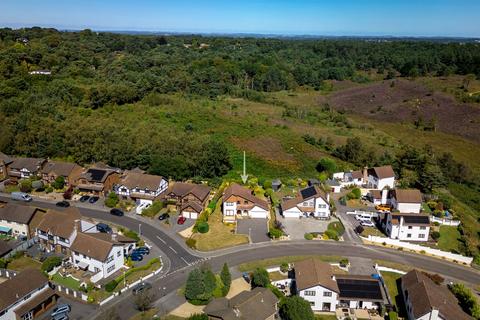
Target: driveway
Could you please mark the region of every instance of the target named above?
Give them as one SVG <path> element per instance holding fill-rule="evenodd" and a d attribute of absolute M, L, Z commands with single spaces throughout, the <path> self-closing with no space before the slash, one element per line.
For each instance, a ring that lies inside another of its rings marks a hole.
<path fill-rule="evenodd" d="M 68 315 L 70 319 L 80 320 L 85 319 L 83 320 L 91 319 L 92 315 L 96 313 L 95 311 L 98 307 L 97 306 L 79 302 L 75 300 L 67 298 L 61 295 L 57 301 L 57 305 L 64 304 L 68 304 L 71 306 L 71 310 Z M 52 311 L 53 311 L 54 307 L 52 307 L 49 309 L 39 317 L 36 319 L 43 320 L 50 320 Z"/>
<path fill-rule="evenodd" d="M 277 215 L 277 221 L 281 222 L 284 227 L 284 231 L 289 235 L 291 240 L 303 240 L 306 233 L 322 233 L 326 231 L 329 223 L 337 221 L 337 219 L 333 218 L 329 220 L 318 220 L 314 218 L 285 218 L 281 215 Z"/>
<path fill-rule="evenodd" d="M 270 241 L 270 239 L 268 236 L 268 219 L 263 219 L 252 218 L 250 219 L 241 219 L 237 220 L 237 234 L 243 234 L 250 235 L 251 241 L 252 243 L 256 243 Z"/>

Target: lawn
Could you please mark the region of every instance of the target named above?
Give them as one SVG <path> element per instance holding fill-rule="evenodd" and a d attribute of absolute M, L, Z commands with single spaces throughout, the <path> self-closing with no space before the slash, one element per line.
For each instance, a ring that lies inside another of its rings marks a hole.
<path fill-rule="evenodd" d="M 125 281 L 127 285 L 134 282 L 160 268 L 162 264 L 158 258 L 155 258 L 151 260 L 150 259 L 149 263 L 141 267 L 130 269 L 130 273 L 126 272 L 126 276 Z M 124 286 L 123 275 L 121 275 L 115 279 L 118 283 L 114 291 L 120 291 Z"/>
<path fill-rule="evenodd" d="M 317 314 L 315 316 L 315 320 L 335 320 L 338 318 L 334 315 L 327 315 L 321 314 L 323 315 Z"/>
<path fill-rule="evenodd" d="M 30 268 L 34 268 L 40 270 L 41 266 L 41 263 L 33 259 L 26 256 L 22 256 L 22 257 L 17 258 L 8 263 L 8 269 L 9 269 L 17 271 L 21 271 Z"/>
<path fill-rule="evenodd" d="M 239 270 L 243 272 L 256 270 L 254 269 L 259 268 L 264 268 L 281 265 L 283 263 L 292 263 L 310 258 L 318 259 L 325 262 L 329 262 L 338 263 L 344 257 L 338 256 L 332 256 L 310 255 L 306 255 L 304 256 L 289 256 L 273 258 L 254 261 L 241 264 L 238 267 Z"/>
<path fill-rule="evenodd" d="M 364 227 L 364 231 L 361 234 L 362 237 L 367 237 L 370 235 L 374 236 L 385 237 L 385 236 L 381 231 L 376 228 L 372 227 Z"/>
<path fill-rule="evenodd" d="M 442 250 L 450 252 L 460 252 L 460 243 L 459 239 L 461 238 L 460 232 L 458 231 L 457 227 L 451 226 L 440 226 L 440 237 L 438 241 L 438 247 Z"/>
<path fill-rule="evenodd" d="M 218 202 L 214 212 L 208 217 L 209 231 L 203 234 L 199 233 L 194 234 L 192 237 L 196 242 L 196 249 L 203 251 L 208 251 L 220 249 L 222 248 L 235 246 L 248 243 L 248 236 L 235 234 L 234 235 L 235 229 L 234 225 L 228 225 L 223 223 L 221 209 L 221 201 Z"/>
<path fill-rule="evenodd" d="M 395 269 L 402 271 L 407 272 L 413 269 L 414 269 L 414 267 L 409 265 L 405 265 L 403 264 L 392 262 L 384 260 L 380 260 L 376 259 L 378 260 L 374 260 L 374 263 L 379 264 L 377 265 Z"/>
<path fill-rule="evenodd" d="M 80 283 L 80 282 L 76 280 L 69 276 L 67 277 L 63 277 L 58 273 L 57 273 L 52 276 L 52 281 L 59 285 L 75 290 L 78 290 Z"/>
<path fill-rule="evenodd" d="M 340 237 L 345 231 L 345 229 L 341 221 L 334 221 L 336 222 L 332 222 L 328 225 L 327 229 L 332 230 L 334 230 Z"/>
<path fill-rule="evenodd" d="M 383 278 L 392 302 L 395 306 L 397 306 L 397 302 L 398 298 L 397 299 L 398 294 L 398 290 L 397 281 L 401 276 L 400 274 L 391 272 L 383 272 L 382 270 L 381 274 Z"/>
<path fill-rule="evenodd" d="M 277 271 L 273 272 L 270 272 L 269 275 L 270 280 L 273 281 L 283 280 L 288 278 L 288 276 Z"/>

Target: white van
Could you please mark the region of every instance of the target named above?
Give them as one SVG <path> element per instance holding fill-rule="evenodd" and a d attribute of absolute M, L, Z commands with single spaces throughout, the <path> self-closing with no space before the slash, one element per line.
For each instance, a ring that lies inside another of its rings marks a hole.
<path fill-rule="evenodd" d="M 372 217 L 372 215 L 365 213 L 361 214 L 359 214 L 355 216 L 355 219 L 358 221 L 371 221 Z"/>
<path fill-rule="evenodd" d="M 29 194 L 22 192 L 12 192 L 11 195 L 11 199 L 21 201 L 27 202 L 31 202 L 33 200 L 31 196 Z"/>

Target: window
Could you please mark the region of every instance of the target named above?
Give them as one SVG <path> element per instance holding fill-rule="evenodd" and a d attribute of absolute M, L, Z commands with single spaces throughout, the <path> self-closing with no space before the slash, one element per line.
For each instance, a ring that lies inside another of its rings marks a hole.
<path fill-rule="evenodd" d="M 244 204 L 247 205 L 248 203 L 248 201 L 246 200 L 244 200 Z"/>
<path fill-rule="evenodd" d="M 228 216 L 234 216 L 234 210 L 226 210 L 225 215 Z"/>
<path fill-rule="evenodd" d="M 408 229 L 412 229 L 412 226 L 408 226 Z"/>
<path fill-rule="evenodd" d="M 425 234 L 420 234 L 419 233 L 418 238 L 425 238 Z"/>
<path fill-rule="evenodd" d="M 242 203 L 239 201 L 237 201 L 237 205 L 240 205 Z"/>
<path fill-rule="evenodd" d="M 328 291 L 325 291 L 323 294 L 324 297 L 331 297 L 332 296 L 332 292 Z"/>
<path fill-rule="evenodd" d="M 420 229 L 421 230 L 426 230 L 426 227 L 425 226 L 421 226 Z"/>
<path fill-rule="evenodd" d="M 315 296 L 316 294 L 316 292 L 312 290 L 306 290 L 304 293 L 305 296 Z"/>
<path fill-rule="evenodd" d="M 110 255 L 107 259 L 106 263 L 108 263 L 112 261 L 113 261 L 114 257 L 113 254 L 111 257 Z"/>
<path fill-rule="evenodd" d="M 325 208 L 328 207 L 324 204 L 320 204 L 319 203 L 318 208 Z"/>
<path fill-rule="evenodd" d="M 96 267 L 94 267 L 94 272 L 97 273 L 101 270 L 100 269 Z"/>
<path fill-rule="evenodd" d="M 117 257 L 120 257 L 121 255 L 121 251 L 118 251 L 117 253 Z"/>
<path fill-rule="evenodd" d="M 330 311 L 331 307 L 331 303 L 323 303 L 322 308 L 323 311 Z"/>
<path fill-rule="evenodd" d="M 407 238 L 411 238 L 412 235 L 411 234 L 407 234 Z"/>
<path fill-rule="evenodd" d="M 109 273 L 115 269 L 115 265 L 113 265 L 107 268 L 107 273 Z"/>
<path fill-rule="evenodd" d="M 309 301 L 309 302 L 311 306 L 315 306 L 315 301 Z"/>
<path fill-rule="evenodd" d="M 234 206 L 234 203 L 232 202 L 226 202 L 225 205 L 228 206 Z"/>

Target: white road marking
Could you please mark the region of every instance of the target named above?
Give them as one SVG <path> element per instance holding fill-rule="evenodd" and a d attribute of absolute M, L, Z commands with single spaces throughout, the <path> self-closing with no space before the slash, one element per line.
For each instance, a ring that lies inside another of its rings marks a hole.
<path fill-rule="evenodd" d="M 158 236 L 156 236 L 157 238 L 165 244 L 166 244 L 166 243 L 163 239 Z"/>
<path fill-rule="evenodd" d="M 182 257 L 181 258 L 187 265 L 191 265 Z"/>
<path fill-rule="evenodd" d="M 173 252 L 177 254 L 177 251 L 170 246 L 169 247 Z"/>

